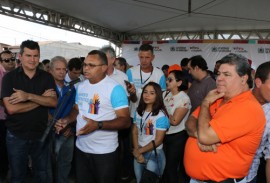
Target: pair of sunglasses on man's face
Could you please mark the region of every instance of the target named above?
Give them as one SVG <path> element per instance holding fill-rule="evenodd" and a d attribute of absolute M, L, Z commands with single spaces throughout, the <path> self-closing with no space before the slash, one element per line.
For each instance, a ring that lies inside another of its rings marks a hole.
<path fill-rule="evenodd" d="M 16 60 L 13 56 L 12 58 L 7 59 L 3 59 L 1 60 L 7 63 L 11 62 L 10 61 L 14 62 Z"/>

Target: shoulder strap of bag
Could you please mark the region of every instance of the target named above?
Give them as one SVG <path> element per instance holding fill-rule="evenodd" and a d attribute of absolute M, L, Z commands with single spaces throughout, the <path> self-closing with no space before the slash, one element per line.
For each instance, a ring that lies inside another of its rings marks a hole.
<path fill-rule="evenodd" d="M 156 145 L 154 140 L 152 140 L 152 143 L 154 148 L 155 156 L 157 163 L 159 175 L 161 176 L 159 165 L 158 157 L 156 149 Z"/>
<path fill-rule="evenodd" d="M 153 140 L 151 141 L 153 145 L 153 149 L 155 154 L 155 156 L 157 163 L 159 176 L 161 176 L 160 170 L 159 166 L 157 153 L 156 148 L 155 141 Z M 149 157 L 146 162 L 145 166 L 147 167 L 148 162 L 150 159 L 152 154 L 152 150 L 151 153 Z"/>

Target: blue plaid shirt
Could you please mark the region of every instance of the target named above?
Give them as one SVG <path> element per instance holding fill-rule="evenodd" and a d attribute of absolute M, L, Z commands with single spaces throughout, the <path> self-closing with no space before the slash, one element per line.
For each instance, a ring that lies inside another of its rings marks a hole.
<path fill-rule="evenodd" d="M 260 162 L 260 158 L 264 156 L 265 159 L 269 159 L 270 157 L 270 103 L 267 103 L 262 106 L 265 114 L 266 120 L 266 124 L 262 138 L 259 148 L 258 148 L 253 160 L 252 164 L 250 168 L 248 176 L 245 178 L 247 178 L 247 182 L 249 182 L 254 179 L 254 178 L 257 174 Z"/>

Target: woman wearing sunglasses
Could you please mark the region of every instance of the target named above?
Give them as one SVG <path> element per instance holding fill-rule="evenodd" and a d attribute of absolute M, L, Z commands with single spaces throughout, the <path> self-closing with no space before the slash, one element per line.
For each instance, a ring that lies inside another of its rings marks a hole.
<path fill-rule="evenodd" d="M 185 76 L 183 72 L 178 70 L 174 70 L 169 73 L 166 81 L 167 87 L 167 91 L 163 93 L 164 103 L 169 115 L 170 127 L 166 134 L 164 142 L 164 148 L 166 159 L 166 164 L 164 172 L 164 181 L 171 183 L 178 183 L 180 177 L 182 183 L 189 182 L 189 179 L 185 172 L 183 163 L 184 149 L 186 141 L 188 136 L 185 130 L 185 123 L 189 115 L 191 107 L 190 99 L 186 93 L 186 91 L 188 88 L 188 80 Z M 177 172 L 179 168 L 179 173 Z"/>

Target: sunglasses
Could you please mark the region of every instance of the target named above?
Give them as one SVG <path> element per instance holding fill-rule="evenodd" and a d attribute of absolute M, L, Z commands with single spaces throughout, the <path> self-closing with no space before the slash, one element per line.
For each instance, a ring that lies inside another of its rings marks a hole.
<path fill-rule="evenodd" d="M 174 80 L 173 79 L 168 77 L 166 80 L 170 83 Z"/>
<path fill-rule="evenodd" d="M 9 59 L 3 59 L 1 60 L 7 63 L 11 62 L 10 61 L 14 62 L 16 59 L 13 57 Z"/>
<path fill-rule="evenodd" d="M 170 84 L 174 79 L 176 82 L 180 81 L 169 77 L 166 79 Z"/>

